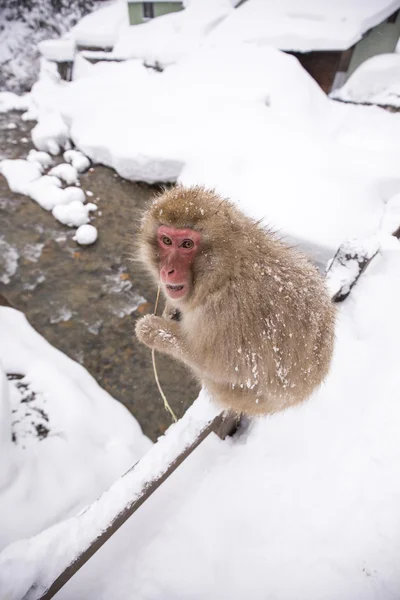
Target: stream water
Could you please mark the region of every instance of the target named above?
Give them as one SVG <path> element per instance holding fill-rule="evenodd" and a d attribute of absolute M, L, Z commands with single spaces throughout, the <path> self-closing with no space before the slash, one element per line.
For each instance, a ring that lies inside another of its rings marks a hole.
<path fill-rule="evenodd" d="M 61 225 L 47 212 L 29 198 L 11 192 L 4 177 L 0 175 L 0 291 L 14 307 L 24 312 L 30 322 L 49 342 L 72 358 L 83 364 L 101 385 L 132 412 L 148 436 L 154 440 L 165 431 L 171 421 L 165 410 L 154 380 L 150 351 L 138 343 L 134 336 L 134 325 L 137 318 L 153 310 L 156 291 L 151 281 L 131 259 L 136 223 L 147 200 L 156 192 L 158 188 L 123 180 L 111 169 L 97 165 L 79 178 L 83 189 L 94 194 L 89 199 L 100 207 L 92 223 L 98 227 L 99 239 L 93 246 L 80 247 L 72 240 L 75 230 Z M 177 416 L 181 416 L 198 394 L 198 385 L 183 367 L 166 357 L 157 355 L 158 374 L 165 393 Z M 30 130 L 35 123 L 22 121 L 18 112 L 0 114 L 0 158 L 25 158 L 31 147 Z"/>

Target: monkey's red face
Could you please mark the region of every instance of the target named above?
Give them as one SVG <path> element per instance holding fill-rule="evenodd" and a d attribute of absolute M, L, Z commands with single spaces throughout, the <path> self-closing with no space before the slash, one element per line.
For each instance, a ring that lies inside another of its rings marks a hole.
<path fill-rule="evenodd" d="M 191 283 L 191 266 L 198 251 L 201 238 L 201 234 L 195 230 L 187 229 L 178 229 L 162 225 L 158 228 L 157 235 L 158 243 L 160 251 L 160 277 L 165 289 L 166 294 L 172 299 L 182 299 L 190 291 Z"/>

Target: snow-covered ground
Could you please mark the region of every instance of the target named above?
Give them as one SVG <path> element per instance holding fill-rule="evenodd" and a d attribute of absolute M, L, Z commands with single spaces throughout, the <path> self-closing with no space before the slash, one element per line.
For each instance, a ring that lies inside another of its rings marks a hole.
<path fill-rule="evenodd" d="M 205 598 L 315 600 L 397 599 L 400 586 L 398 563 L 400 544 L 400 445 L 398 433 L 400 425 L 398 352 L 400 285 L 400 243 L 394 237 L 382 237 L 380 252 L 340 309 L 333 367 L 323 387 L 304 405 L 251 423 L 241 434 L 224 442 L 211 435 L 150 500 L 145 503 L 57 596 L 66 600 L 75 597 L 100 600 L 112 597 L 143 599 Z M 65 522 L 31 540 L 18 542 L 4 551 L 0 558 L 0 583 L 8 598 L 21 599 L 30 588 L 29 600 L 40 597 L 41 587 L 64 561 L 70 549 L 81 547 L 91 530 L 125 497 L 131 500 L 129 478 L 122 481 L 94 507 L 95 523 L 83 514 L 82 522 Z M 157 453 L 155 446 L 143 463 L 155 475 L 161 458 L 186 431 L 179 424 L 170 428 Z M 207 418 L 211 412 L 207 397 L 201 397 L 183 420 L 189 432 L 191 416 Z"/>
<path fill-rule="evenodd" d="M 0 548 L 19 538 L 32 535 L 65 517 L 74 514 L 92 501 L 141 457 L 151 445 L 150 441 L 143 435 L 136 421 L 124 407 L 98 386 L 85 369 L 54 348 L 33 330 L 23 315 L 12 308 L 0 307 L 0 511 L 4 515 L 0 527 Z"/>

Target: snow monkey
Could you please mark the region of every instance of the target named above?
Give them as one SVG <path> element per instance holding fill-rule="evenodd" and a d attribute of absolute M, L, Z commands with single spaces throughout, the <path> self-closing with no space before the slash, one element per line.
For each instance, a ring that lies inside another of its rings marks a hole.
<path fill-rule="evenodd" d="M 136 335 L 141 342 L 186 364 L 198 378 L 216 402 L 224 408 L 251 415 L 273 413 L 305 400 L 324 378 L 329 368 L 333 347 L 335 310 L 319 273 L 302 254 L 278 240 L 276 236 L 244 214 L 231 202 L 204 188 L 178 186 L 162 193 L 151 203 L 142 220 L 139 238 L 139 256 L 167 298 L 163 316 L 146 315 L 137 322 Z"/>

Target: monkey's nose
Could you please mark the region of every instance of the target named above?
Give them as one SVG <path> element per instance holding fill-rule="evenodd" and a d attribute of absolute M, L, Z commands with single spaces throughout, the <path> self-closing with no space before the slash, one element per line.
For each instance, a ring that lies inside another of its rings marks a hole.
<path fill-rule="evenodd" d="M 175 271 L 176 270 L 172 268 L 168 270 L 167 269 L 167 273 L 168 275 L 172 275 Z"/>

